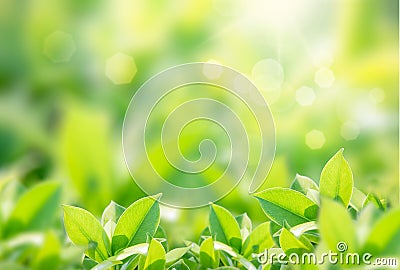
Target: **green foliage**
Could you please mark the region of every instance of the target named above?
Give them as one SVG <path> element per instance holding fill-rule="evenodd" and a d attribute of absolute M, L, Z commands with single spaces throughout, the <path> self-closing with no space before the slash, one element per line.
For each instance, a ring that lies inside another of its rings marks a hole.
<path fill-rule="evenodd" d="M 341 202 L 346 206 L 349 204 L 352 195 L 353 187 L 353 175 L 350 167 L 348 163 L 344 158 L 343 153 L 343 149 L 340 149 L 327 163 L 323 169 L 321 174 L 320 181 L 320 194 Z"/>
<path fill-rule="evenodd" d="M 65 229 L 70 239 L 75 245 L 84 247 L 86 256 L 84 263 L 91 269 L 115 269 L 115 267 L 122 267 L 119 269 L 133 269 L 138 266 L 141 269 L 163 269 L 166 262 L 165 247 L 160 243 L 166 239 L 152 238 L 159 227 L 160 217 L 160 211 L 159 204 L 157 200 L 161 195 L 143 198 L 135 202 L 126 209 L 113 201 L 104 209 L 100 223 L 91 213 L 81 208 L 70 206 L 64 206 L 64 223 Z M 177 261 L 184 253 L 180 253 L 175 250 L 168 258 L 172 260 L 170 263 Z M 176 253 L 181 256 L 172 256 Z M 159 232 L 164 232 L 160 228 Z"/>
<path fill-rule="evenodd" d="M 271 248 L 274 244 L 274 243 L 270 234 L 270 222 L 264 222 L 256 227 L 249 235 L 246 239 L 244 243 L 243 251 L 242 253 L 245 258 L 250 259 L 253 252 L 254 253 L 259 253 L 265 250 L 266 249 Z"/>
<path fill-rule="evenodd" d="M 238 224 L 234 217 L 230 213 L 229 211 L 220 206 L 212 204 L 211 206 L 209 218 L 209 226 L 211 234 L 215 236 L 217 240 L 233 247 L 240 252 L 242 243 L 240 229 Z"/>
<path fill-rule="evenodd" d="M 290 225 L 293 226 L 317 219 L 318 205 L 301 193 L 297 191 L 285 188 L 271 188 L 254 195 L 258 198 L 262 208 L 269 218 L 281 226 L 286 222 Z"/>
<path fill-rule="evenodd" d="M 153 270 L 164 269 L 165 265 L 166 257 L 165 251 L 162 245 L 157 240 L 153 239 L 151 239 L 149 246 L 148 252 L 146 257 L 145 260 L 143 268 L 145 270 Z"/>
<path fill-rule="evenodd" d="M 144 198 L 137 201 L 127 208 L 120 217 L 116 225 L 112 239 L 112 252 L 115 254 L 122 249 L 136 244 L 145 242 L 147 233 L 153 235 L 156 231 L 160 221 L 160 212 L 159 205 L 156 200 L 161 196 L 159 194 L 153 198 L 149 197 Z"/>
<path fill-rule="evenodd" d="M 61 187 L 59 183 L 52 181 L 45 181 L 26 190 L 23 185 L 14 179 L 0 185 L 0 194 L 1 202 L 0 215 L 2 218 L 0 221 L 0 269 L 31 269 L 35 270 L 44 269 L 73 269 L 80 264 L 79 259 L 82 253 L 79 249 L 63 245 L 63 240 L 55 229 L 56 225 L 55 218 L 58 211 L 60 203 Z"/>
<path fill-rule="evenodd" d="M 61 192 L 59 183 L 53 182 L 45 182 L 36 186 L 25 193 L 19 198 L 5 225 L 3 233 L 5 237 L 10 237 L 22 231 L 35 231 L 44 229 L 50 226 L 49 220 L 53 219 L 59 204 L 60 196 Z"/>
<path fill-rule="evenodd" d="M 321 210 L 319 218 L 319 229 L 322 236 L 328 248 L 332 250 L 336 250 L 337 244 L 340 242 L 344 242 L 348 245 L 348 250 L 354 252 L 357 248 L 356 243 L 356 239 L 355 226 L 349 212 L 343 206 L 338 203 L 334 201 L 328 200 L 323 200 L 322 203 Z"/>
<path fill-rule="evenodd" d="M 107 259 L 107 258 L 110 253 L 109 249 L 110 243 L 105 231 L 98 220 L 89 212 L 81 208 L 66 205 L 64 208 L 64 223 L 66 231 L 69 237 L 73 243 L 79 246 L 85 246 L 87 249 L 86 253 L 88 257 L 89 257 L 95 261 L 101 262 Z"/>
<path fill-rule="evenodd" d="M 211 268 L 216 268 L 219 264 L 218 252 L 214 250 L 214 242 L 212 238 L 213 237 L 209 237 L 203 241 L 200 247 L 200 262 L 202 266 L 204 269 Z"/>
<path fill-rule="evenodd" d="M 255 226 L 247 213 L 235 216 L 222 206 L 211 204 L 209 214 L 209 226 L 205 228 L 197 244 L 190 241 L 185 241 L 185 246 L 169 250 L 166 232 L 160 227 L 160 208 L 158 200 L 161 194 L 140 199 L 126 208 L 114 202 L 110 203 L 104 210 L 100 220 L 87 210 L 74 206 L 64 205 L 64 227 L 69 238 L 77 247 L 63 245 L 62 239 L 58 233 L 49 229 L 52 225 L 52 217 L 56 213 L 60 198 L 60 184 L 49 181 L 35 186 L 26 192 L 15 180 L 0 186 L 1 198 L 14 206 L 6 211 L 1 208 L 0 233 L 1 238 L 0 249 L 1 269 L 76 269 L 113 270 L 188 269 L 192 270 L 207 269 L 278 269 L 282 266 L 278 262 L 265 264 L 257 260 L 257 256 L 267 250 L 275 254 L 284 253 L 286 261 L 292 255 L 301 256 L 304 252 L 317 254 L 330 251 L 336 252 L 341 244 L 345 244 L 343 254 L 370 253 L 377 257 L 397 257 L 400 252 L 400 213 L 398 208 L 392 209 L 374 194 L 365 194 L 353 186 L 350 169 L 340 150 L 326 165 L 321 174 L 321 182 L 319 186 L 312 179 L 297 174 L 290 188 L 273 187 L 254 194 L 269 220 Z M 319 269 L 317 265 L 301 266 L 301 269 Z M 326 191 L 327 187 L 336 188 L 334 193 Z M 348 266 L 340 263 L 337 267 L 343 268 Z M 40 194 L 40 199 L 32 200 Z"/>

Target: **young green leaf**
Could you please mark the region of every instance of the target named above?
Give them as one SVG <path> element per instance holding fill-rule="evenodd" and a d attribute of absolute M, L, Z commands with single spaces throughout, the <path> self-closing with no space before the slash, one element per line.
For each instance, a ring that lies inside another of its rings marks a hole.
<path fill-rule="evenodd" d="M 356 251 L 357 247 L 356 238 L 356 232 L 354 224 L 346 208 L 341 204 L 337 202 L 330 199 L 323 199 L 319 219 L 318 221 L 321 237 L 324 241 L 329 249 L 336 251 L 338 247 L 339 243 L 344 242 L 346 247 L 346 251 L 352 252 Z"/>
<path fill-rule="evenodd" d="M 117 223 L 119 218 L 126 209 L 122 206 L 118 204 L 113 201 L 111 201 L 109 205 L 104 209 L 101 220 L 101 224 L 104 226 L 109 221 L 113 221 L 116 225 Z"/>
<path fill-rule="evenodd" d="M 236 217 L 235 218 L 239 225 L 240 229 L 247 229 L 250 233 L 252 230 L 252 223 L 250 219 L 246 213 L 243 214 Z"/>
<path fill-rule="evenodd" d="M 125 212 L 121 215 L 115 228 L 113 237 L 112 238 L 112 251 L 114 255 L 120 250 L 133 245 L 146 242 L 146 234 L 154 235 L 159 224 L 160 220 L 160 211 L 159 204 L 157 200 L 161 195 L 157 195 L 155 198 L 151 197 L 145 197 L 135 202 L 125 210 Z"/>
<path fill-rule="evenodd" d="M 231 247 L 227 245 L 224 243 L 217 241 L 215 241 L 214 244 L 214 250 L 217 251 L 222 251 L 228 254 L 232 259 L 233 260 L 237 261 L 241 264 L 242 264 L 245 269 L 252 270 L 256 270 L 256 269 L 252 263 L 248 261 L 248 260 L 238 253 Z"/>
<path fill-rule="evenodd" d="M 163 246 L 166 252 L 168 252 L 169 248 L 168 247 L 168 240 L 167 235 L 164 229 L 159 225 L 153 237 L 159 240 Z M 165 241 L 160 241 L 162 239 Z"/>
<path fill-rule="evenodd" d="M 166 264 L 167 266 L 170 265 L 174 263 L 184 256 L 191 248 L 191 246 L 187 246 L 189 247 L 176 248 L 170 251 L 166 254 Z"/>
<path fill-rule="evenodd" d="M 118 265 L 122 264 L 122 261 L 108 260 L 107 260 L 98 264 L 91 269 L 92 270 L 105 270 L 112 269 L 112 267 Z"/>
<path fill-rule="evenodd" d="M 151 239 L 149 246 L 148 253 L 145 260 L 144 266 L 143 270 L 157 270 L 164 269 L 165 265 L 165 251 L 162 245 L 157 240 L 153 239 Z"/>
<path fill-rule="evenodd" d="M 311 189 L 318 191 L 318 187 L 317 185 L 311 178 L 297 174 L 296 175 L 296 176 L 292 183 L 290 188 L 294 190 L 298 191 L 306 195 L 308 190 Z"/>
<path fill-rule="evenodd" d="M 367 239 L 364 249 L 367 252 L 369 252 L 375 256 L 394 256 L 400 254 L 400 208 L 396 208 L 384 214 L 376 223 L 372 229 Z"/>
<path fill-rule="evenodd" d="M 243 248 L 243 252 L 242 253 L 245 258 L 251 258 L 251 254 L 254 253 L 258 253 L 262 252 L 266 249 L 271 248 L 274 244 L 273 240 L 270 233 L 270 222 L 264 222 L 255 228 L 248 237 L 245 241 Z"/>
<path fill-rule="evenodd" d="M 48 227 L 52 224 L 51 222 L 57 210 L 59 203 L 61 193 L 60 184 L 52 181 L 48 181 L 37 185 L 23 194 L 21 198 L 18 201 L 9 218 L 2 233 L 7 237 L 11 236 L 23 231 L 33 231 L 41 230 Z"/>
<path fill-rule="evenodd" d="M 322 195 L 328 197 L 340 202 L 346 206 L 349 204 L 353 189 L 353 175 L 350 167 L 348 163 L 344 158 L 343 153 L 343 149 L 340 149 L 327 163 L 323 169 L 321 174 L 319 186 L 321 196 Z"/>
<path fill-rule="evenodd" d="M 114 221 L 110 220 L 105 224 L 103 226 L 104 230 L 106 231 L 107 235 L 110 240 L 111 241 L 116 225 L 116 223 Z"/>
<path fill-rule="evenodd" d="M 139 264 L 141 257 L 140 255 L 134 255 L 129 259 L 121 266 L 120 270 L 135 270 Z"/>
<path fill-rule="evenodd" d="M 231 246 L 240 252 L 242 243 L 240 230 L 237 222 L 230 212 L 224 208 L 218 205 L 212 204 L 211 206 L 209 218 L 209 226 L 211 234 L 215 236 L 217 241 L 219 241 Z"/>
<path fill-rule="evenodd" d="M 119 260 L 123 260 L 133 255 L 138 255 L 136 254 L 143 255 L 147 255 L 148 251 L 149 245 L 148 243 L 143 243 L 132 246 L 131 246 L 122 250 L 116 255 L 113 256 L 108 259 L 116 261 Z"/>
<path fill-rule="evenodd" d="M 361 191 L 354 187 L 353 186 L 353 190 L 350 202 L 351 207 L 352 207 L 357 211 L 359 212 L 363 207 L 364 202 L 366 198 L 366 195 Z"/>
<path fill-rule="evenodd" d="M 190 270 L 189 265 L 188 267 L 182 259 L 180 260 L 168 268 L 168 270 Z"/>
<path fill-rule="evenodd" d="M 311 221 L 316 220 L 319 206 L 301 193 L 287 188 L 271 188 L 256 194 L 253 196 L 257 197 L 265 214 L 273 221 L 283 227 L 284 221 L 286 221 L 291 226 L 295 226 L 299 224 Z"/>
<path fill-rule="evenodd" d="M 363 207 L 364 207 L 370 203 L 371 203 L 379 209 L 383 211 L 385 211 L 386 207 L 385 206 L 381 201 L 375 194 L 369 193 L 366 197 L 363 203 Z"/>
<path fill-rule="evenodd" d="M 83 270 L 90 270 L 97 265 L 99 264 L 95 261 L 85 256 L 82 262 L 82 266 Z"/>
<path fill-rule="evenodd" d="M 200 262 L 203 268 L 205 269 L 209 268 L 213 269 L 217 267 L 219 263 L 218 253 L 214 251 L 214 242 L 212 238 L 213 237 L 209 237 L 203 241 L 200 247 Z"/>
<path fill-rule="evenodd" d="M 319 206 L 320 204 L 320 198 L 319 191 L 312 189 L 308 189 L 307 194 L 306 192 L 306 197 L 313 201 L 315 203 Z"/>
<path fill-rule="evenodd" d="M 197 257 L 200 253 L 200 249 L 199 245 L 196 244 L 196 243 L 189 241 L 185 240 L 184 242 L 187 247 L 190 247 L 190 251 L 196 255 Z"/>
<path fill-rule="evenodd" d="M 246 213 L 243 214 L 236 217 L 235 218 L 239 225 L 241 234 L 241 237 L 243 241 L 246 239 L 252 230 L 252 223 L 250 219 Z"/>
<path fill-rule="evenodd" d="M 98 220 L 89 212 L 81 208 L 65 205 L 64 206 L 64 223 L 65 229 L 69 237 L 74 244 L 80 246 L 86 246 L 87 250 L 86 252 L 87 256 L 96 261 L 101 262 L 107 259 L 109 253 L 107 250 L 107 246 L 109 245 L 109 241 L 105 231 Z"/>
<path fill-rule="evenodd" d="M 283 250 L 288 256 L 293 253 L 300 255 L 306 252 L 312 252 L 313 248 L 312 244 L 303 236 L 301 236 L 298 238 L 292 233 L 287 229 L 283 227 L 280 235 L 279 242 L 280 240 L 280 245 Z"/>
<path fill-rule="evenodd" d="M 309 222 L 297 225 L 297 226 L 290 228 L 290 232 L 292 233 L 298 238 L 305 233 L 309 231 L 318 229 L 317 225 L 315 221 L 310 221 L 312 222 Z"/>

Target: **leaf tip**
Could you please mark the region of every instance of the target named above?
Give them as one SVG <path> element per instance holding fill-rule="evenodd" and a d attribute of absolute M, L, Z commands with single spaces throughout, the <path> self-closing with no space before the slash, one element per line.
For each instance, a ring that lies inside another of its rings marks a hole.
<path fill-rule="evenodd" d="M 158 201 L 159 201 L 159 200 L 162 196 L 163 194 L 162 193 L 158 193 L 158 194 L 151 196 L 153 198 Z"/>

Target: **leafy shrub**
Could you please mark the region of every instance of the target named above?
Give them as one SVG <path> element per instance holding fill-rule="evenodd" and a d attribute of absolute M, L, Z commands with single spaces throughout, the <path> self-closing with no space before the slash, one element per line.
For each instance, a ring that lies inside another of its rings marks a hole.
<path fill-rule="evenodd" d="M 59 183 L 52 181 L 47 181 L 39 184 L 27 190 L 19 182 L 12 179 L 7 179 L 0 182 L 0 269 L 14 270 L 25 269 L 77 269 L 79 266 L 80 249 L 63 245 L 63 236 L 56 231 L 54 227 L 56 227 L 55 221 L 60 203 L 61 187 Z"/>
<path fill-rule="evenodd" d="M 83 209 L 71 206 L 64 206 L 64 221 L 66 232 L 74 244 L 86 247 L 83 269 L 145 269 L 278 269 L 282 266 L 295 268 L 319 269 L 314 265 L 291 266 L 287 258 L 293 254 L 300 255 L 306 252 L 318 254 L 329 250 L 338 252 L 338 243 L 346 246 L 339 252 L 360 254 L 368 252 L 379 257 L 396 256 L 400 255 L 400 209 L 387 210 L 385 203 L 373 194 L 366 195 L 354 187 L 351 168 L 343 156 L 343 150 L 339 150 L 327 163 L 322 171 L 319 185 L 308 177 L 297 175 L 290 188 L 270 188 L 254 195 L 258 200 L 268 219 L 253 229 L 253 225 L 246 213 L 235 217 L 226 209 L 214 204 L 210 204 L 209 225 L 203 232 L 198 243 L 185 241 L 186 246 L 174 249 L 169 251 L 165 232 L 159 225 L 160 220 L 159 195 L 138 200 L 126 209 L 113 202 L 105 209 L 100 222 L 90 213 Z M 256 256 L 268 249 L 286 255 L 284 261 L 261 263 Z M 341 267 L 346 267 L 342 262 Z"/>

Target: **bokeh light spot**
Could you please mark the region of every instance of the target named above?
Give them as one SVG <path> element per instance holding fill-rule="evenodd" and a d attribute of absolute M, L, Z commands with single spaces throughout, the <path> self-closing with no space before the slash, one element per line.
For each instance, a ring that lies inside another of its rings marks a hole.
<path fill-rule="evenodd" d="M 71 35 L 62 31 L 56 31 L 47 36 L 44 42 L 44 46 L 43 50 L 45 55 L 52 61 L 55 63 L 68 62 L 76 50 L 75 43 Z"/>
<path fill-rule="evenodd" d="M 296 102 L 302 106 L 308 106 L 312 105 L 316 98 L 316 93 L 315 95 L 314 89 L 311 88 L 306 86 L 303 86 L 296 90 Z"/>
<path fill-rule="evenodd" d="M 326 138 L 325 140 L 325 136 L 322 131 L 316 130 L 312 130 L 306 134 L 305 140 L 306 144 L 309 148 L 313 150 L 323 148 L 321 147 L 325 144 Z"/>
<path fill-rule="evenodd" d="M 131 82 L 137 72 L 137 68 L 133 58 L 131 56 L 121 53 L 117 53 L 108 59 L 106 63 L 106 68 L 105 73 L 108 78 L 115 84 L 126 84 Z"/>
<path fill-rule="evenodd" d="M 333 71 L 328 68 L 324 67 L 319 69 L 318 69 L 316 73 L 315 74 L 314 80 L 317 85 L 322 88 L 328 88 L 332 86 L 335 80 L 335 77 Z"/>
<path fill-rule="evenodd" d="M 340 133 L 342 137 L 346 140 L 353 140 L 357 138 L 359 136 L 360 132 L 360 128 L 358 124 L 357 123 L 348 121 L 349 122 L 345 122 L 341 127 L 341 131 Z"/>
<path fill-rule="evenodd" d="M 273 59 L 263 59 L 255 64 L 252 70 L 252 77 L 256 85 L 262 89 L 262 90 L 269 91 L 279 90 L 281 88 L 284 78 L 284 72 L 282 67 L 280 63 Z"/>

